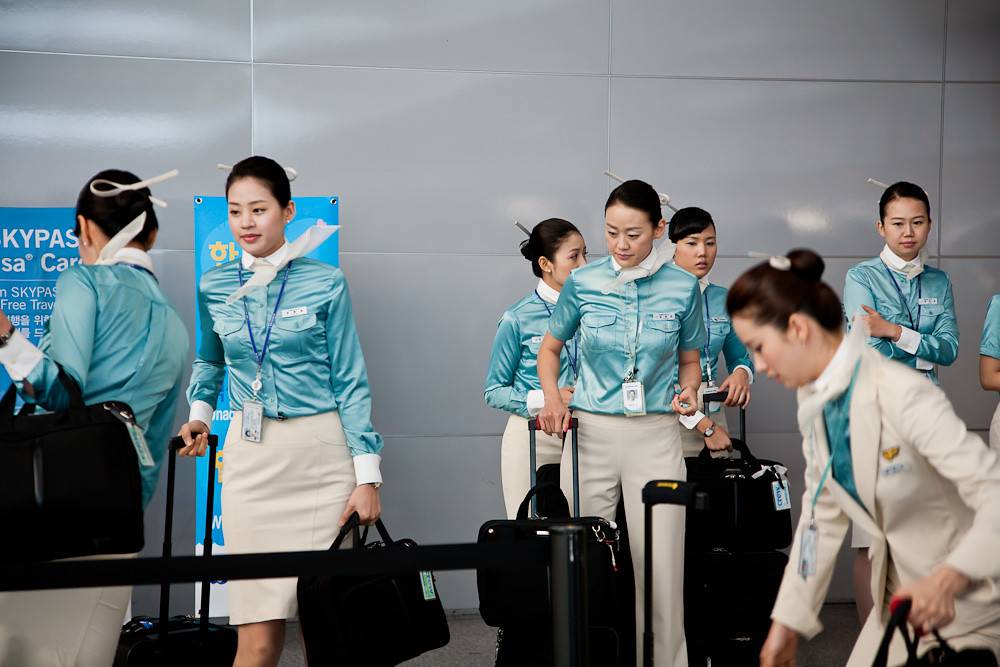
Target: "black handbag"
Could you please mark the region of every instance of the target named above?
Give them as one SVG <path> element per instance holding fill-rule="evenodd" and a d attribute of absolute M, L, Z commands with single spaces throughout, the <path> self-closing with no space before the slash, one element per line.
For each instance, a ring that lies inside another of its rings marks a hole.
<path fill-rule="evenodd" d="M 387 666 L 396 665 L 426 652 L 446 645 L 450 639 L 447 619 L 431 572 L 410 572 L 381 575 L 327 575 L 300 577 L 297 586 L 300 625 L 308 663 L 315 667 L 334 665 L 364 665 Z M 367 526 L 363 537 L 358 535 L 359 516 L 355 512 L 330 547 L 336 551 L 347 535 L 354 533 L 353 549 L 403 549 L 417 544 L 411 539 L 392 540 L 380 519 L 375 524 L 382 541 L 366 544 Z"/>
<path fill-rule="evenodd" d="M 91 555 L 138 552 L 144 545 L 142 494 L 138 457 L 127 424 L 137 429 L 131 408 L 124 403 L 112 401 L 86 406 L 76 383 L 60 368 L 58 377 L 70 398 L 70 407 L 53 412 L 34 414 L 34 404 L 28 403 L 15 415 L 16 389 L 12 385 L 0 402 L 0 523 L 10 538 L 0 548 L 0 562 L 38 561 Z"/>
<path fill-rule="evenodd" d="M 784 476 L 784 467 L 776 461 L 757 459 L 743 440 L 732 438 L 733 448 L 741 454 L 739 459 L 712 458 L 706 446 L 697 457 L 686 457 L 687 481 L 694 483 L 709 497 L 708 511 L 699 514 L 699 520 L 688 522 L 688 548 L 700 552 L 721 548 L 733 553 L 779 550 L 789 546 L 792 540 L 791 507 L 788 483 Z"/>
<path fill-rule="evenodd" d="M 872 667 L 887 667 L 889 649 L 893 635 L 898 630 L 903 638 L 907 653 L 907 660 L 901 667 L 919 667 L 937 665 L 948 667 L 997 667 L 997 661 L 992 650 L 986 649 L 971 648 L 958 651 L 952 648 L 940 635 L 936 629 L 933 632 L 938 644 L 927 651 L 921 656 L 917 656 L 918 642 L 911 638 L 907 626 L 907 618 L 911 605 L 909 598 L 892 601 L 890 617 Z"/>

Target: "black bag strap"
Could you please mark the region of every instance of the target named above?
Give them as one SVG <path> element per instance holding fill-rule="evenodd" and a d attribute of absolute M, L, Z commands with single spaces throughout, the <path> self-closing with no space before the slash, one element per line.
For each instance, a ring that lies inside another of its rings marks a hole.
<path fill-rule="evenodd" d="M 742 467 L 750 468 L 754 473 L 763 466 L 753 454 L 744 440 L 736 438 L 731 438 L 734 451 L 738 451 L 741 455 Z M 698 454 L 699 459 L 709 461 L 713 460 L 711 456 L 711 452 L 706 445 Z"/>
<path fill-rule="evenodd" d="M 84 403 L 81 390 L 75 380 L 66 372 L 62 366 L 56 363 L 58 370 L 57 378 L 66 391 L 70 398 L 70 406 L 76 408 L 84 407 Z M 0 417 L 8 424 L 12 424 L 17 394 L 16 386 L 12 382 L 0 403 Z M 20 416 L 34 414 L 36 404 L 32 402 L 25 402 L 18 414 Z"/>
<path fill-rule="evenodd" d="M 369 529 L 369 527 L 364 525 L 364 531 L 360 532 L 360 517 L 358 513 L 354 512 L 342 528 L 329 550 L 335 550 L 339 549 L 341 544 L 348 534 L 354 533 L 354 543 L 353 548 L 358 549 L 362 548 L 367 541 Z M 382 540 L 386 545 L 390 545 L 394 543 L 383 523 L 380 517 L 374 524 Z"/>
<path fill-rule="evenodd" d="M 887 667 L 889 648 L 893 636 L 898 628 L 906 646 L 907 658 L 906 667 L 912 667 L 917 665 L 916 650 L 916 644 L 910 637 L 907 627 L 907 619 L 912 603 L 910 599 L 902 599 L 895 603 L 873 663 L 871 667 Z"/>
<path fill-rule="evenodd" d="M 559 491 L 565 505 L 565 513 L 560 512 L 558 517 L 554 516 L 553 518 L 569 517 L 569 507 L 559 486 L 551 482 L 543 482 L 534 486 L 529 490 L 519 506 L 516 516 L 516 520 L 526 520 L 529 516 L 529 509 L 532 499 L 541 492 L 551 489 Z M 563 509 L 560 505 L 559 510 Z"/>

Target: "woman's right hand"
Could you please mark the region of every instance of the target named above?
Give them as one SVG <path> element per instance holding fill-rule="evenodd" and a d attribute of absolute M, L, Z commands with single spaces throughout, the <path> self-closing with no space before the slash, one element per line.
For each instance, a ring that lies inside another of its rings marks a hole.
<path fill-rule="evenodd" d="M 204 456 L 208 446 L 208 437 L 210 430 L 210 426 L 199 420 L 195 420 L 187 423 L 182 426 L 178 434 L 184 441 L 186 446 L 178 450 L 179 456 Z"/>
<path fill-rule="evenodd" d="M 798 634 L 793 630 L 774 620 L 760 654 L 760 667 L 794 667 L 798 641 Z"/>
<path fill-rule="evenodd" d="M 560 391 L 560 396 L 554 400 L 547 396 L 542 410 L 538 415 L 538 424 L 540 429 L 548 435 L 557 435 L 562 438 L 568 429 L 572 416 L 562 395 L 562 391 Z"/>

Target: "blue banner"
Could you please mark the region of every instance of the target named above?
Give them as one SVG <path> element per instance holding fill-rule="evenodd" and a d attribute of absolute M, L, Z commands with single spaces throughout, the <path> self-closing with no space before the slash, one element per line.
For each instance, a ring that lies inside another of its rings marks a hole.
<path fill-rule="evenodd" d="M 225 197 L 194 197 L 196 271 L 199 276 L 210 269 L 240 257 L 241 251 L 231 232 L 228 221 L 228 205 Z M 211 432 L 217 435 L 220 443 L 217 455 L 212 530 L 213 553 L 225 553 L 225 543 L 222 529 L 221 498 L 221 471 L 224 464 L 223 446 L 231 417 L 228 376 L 227 372 L 213 416 Z M 338 199 L 334 197 L 296 197 L 296 218 L 287 225 L 285 235 L 287 239 L 294 240 L 308 228 L 317 224 L 338 225 Z M 208 479 L 208 461 L 200 458 L 197 463 L 196 492 L 196 554 L 203 553 Z M 339 266 L 339 234 L 335 234 L 307 256 L 336 266 Z M 228 616 L 228 599 L 223 582 L 212 582 L 210 617 Z M 196 351 L 200 345 L 201 337 L 200 317 L 196 306 Z M 196 585 L 195 601 L 200 600 L 200 585 Z"/>
<path fill-rule="evenodd" d="M 76 210 L 72 207 L 44 208 L 6 208 L 0 208 L 0 295 L 0 308 L 6 313 L 14 327 L 18 328 L 33 343 L 37 345 L 43 334 L 56 297 L 56 282 L 59 274 L 66 268 L 81 261 L 77 252 L 78 240 L 74 232 Z M 0 366 L 0 392 L 5 392 L 11 383 L 9 375 Z"/>

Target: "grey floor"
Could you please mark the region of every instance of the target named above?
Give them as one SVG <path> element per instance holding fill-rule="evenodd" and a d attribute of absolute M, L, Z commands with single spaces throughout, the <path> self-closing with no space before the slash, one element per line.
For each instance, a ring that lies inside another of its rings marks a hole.
<path fill-rule="evenodd" d="M 494 664 L 494 645 L 496 629 L 486 626 L 476 612 L 449 614 L 451 641 L 447 646 L 404 663 L 411 667 L 486 667 Z M 798 664 L 814 667 L 840 667 L 845 664 L 860 628 L 855 608 L 853 604 L 827 604 L 820 615 L 825 630 L 810 642 L 800 642 Z M 285 649 L 278 667 L 305 667 L 296 624 L 289 624 Z"/>

